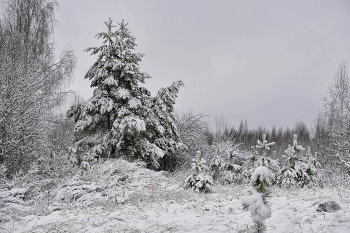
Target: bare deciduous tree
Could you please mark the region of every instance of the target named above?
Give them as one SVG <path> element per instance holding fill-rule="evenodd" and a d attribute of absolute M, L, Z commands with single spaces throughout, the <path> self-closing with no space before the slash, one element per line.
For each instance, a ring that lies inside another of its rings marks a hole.
<path fill-rule="evenodd" d="M 76 65 L 76 59 L 72 51 L 64 50 L 58 60 L 54 54 L 53 31 L 56 22 L 54 12 L 58 5 L 56 1 L 44 0 L 8 0 L 4 5 L 3 17 L 0 21 L 0 137 L 0 146 L 3 152 L 0 158 L 0 162 L 7 165 L 9 174 L 28 169 L 28 165 L 33 159 L 47 152 L 45 148 L 47 136 L 47 119 L 54 108 L 60 105 L 66 96 L 65 88 L 71 79 Z"/>
<path fill-rule="evenodd" d="M 348 72 L 348 66 L 344 61 L 340 66 L 335 76 L 333 84 L 329 88 L 328 96 L 324 98 L 325 105 L 322 115 L 326 123 L 328 134 L 327 140 L 325 142 L 328 146 L 327 151 L 329 155 L 337 157 L 341 163 L 341 164 L 350 169 L 350 78 Z"/>

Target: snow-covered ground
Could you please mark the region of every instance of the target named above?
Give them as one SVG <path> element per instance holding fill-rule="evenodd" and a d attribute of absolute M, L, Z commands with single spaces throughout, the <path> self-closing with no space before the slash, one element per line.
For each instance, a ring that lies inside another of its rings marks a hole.
<path fill-rule="evenodd" d="M 241 200 L 242 190 L 248 187 L 247 185 L 214 185 L 210 193 L 200 194 L 182 188 L 184 179 L 187 174 L 181 174 L 172 175 L 165 173 L 151 171 L 126 162 L 121 160 L 99 164 L 90 171 L 72 180 L 63 182 L 51 191 L 52 196 L 43 202 L 48 202 L 51 213 L 47 215 L 30 215 L 19 217 L 14 217 L 12 220 L 0 223 L 0 232 L 127 232 L 252 232 L 252 222 L 249 211 L 243 210 Z M 350 232 L 350 189 L 342 188 L 281 189 L 273 187 L 269 201 L 272 211 L 271 217 L 265 221 L 267 232 L 339 232 L 346 233 Z M 334 200 L 342 209 L 332 213 L 317 211 L 318 204 L 328 200 Z"/>

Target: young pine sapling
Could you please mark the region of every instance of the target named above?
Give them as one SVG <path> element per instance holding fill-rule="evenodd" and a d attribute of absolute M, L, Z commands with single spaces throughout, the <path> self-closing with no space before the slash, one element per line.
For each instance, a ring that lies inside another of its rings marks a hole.
<path fill-rule="evenodd" d="M 222 151 L 221 150 L 218 144 L 217 149 L 217 153 L 216 153 L 211 161 L 209 168 L 212 176 L 214 180 L 218 180 L 222 175 L 224 171 L 225 166 L 225 162 L 224 161 L 221 157 L 220 155 Z"/>
<path fill-rule="evenodd" d="M 256 168 L 251 177 L 250 187 L 244 190 L 243 191 L 244 197 L 241 198 L 244 208 L 250 211 L 252 219 L 254 223 L 254 227 L 256 232 L 263 232 L 266 228 L 265 224 L 262 222 L 266 219 L 271 217 L 271 209 L 267 205 L 267 198 L 271 191 L 269 187 L 272 183 L 273 179 L 273 175 L 268 168 L 264 166 L 259 166 L 261 167 Z"/>
<path fill-rule="evenodd" d="M 231 182 L 236 181 L 240 180 L 241 176 L 239 172 L 241 171 L 242 167 L 238 164 L 236 164 L 236 161 L 239 157 L 239 153 L 238 148 L 234 148 L 232 149 L 227 149 L 226 152 L 229 158 L 229 162 L 227 163 L 226 163 L 223 179 L 225 183 L 233 183 Z"/>
<path fill-rule="evenodd" d="M 316 161 L 316 160 L 309 151 L 307 156 L 302 156 L 302 152 L 306 150 L 300 145 L 297 144 L 297 136 L 298 135 L 294 134 L 293 145 L 289 145 L 285 153 L 287 154 L 282 156 L 286 158 L 285 164 L 278 174 L 278 183 L 282 186 L 290 187 L 291 186 L 297 186 L 302 187 L 308 184 L 313 181 L 312 178 L 313 175 L 316 174 L 317 169 L 320 165 Z"/>
<path fill-rule="evenodd" d="M 273 159 L 268 156 L 267 155 L 267 151 L 269 151 L 271 146 L 275 145 L 275 142 L 272 142 L 268 143 L 266 139 L 266 134 L 262 134 L 262 141 L 258 140 L 257 139 L 257 144 L 256 146 L 252 146 L 251 151 L 248 156 L 247 159 L 246 164 L 246 168 L 244 172 L 244 175 L 247 181 L 249 181 L 250 177 L 257 167 L 261 166 L 265 166 L 269 168 L 272 171 L 276 173 L 280 170 L 279 169 L 278 161 Z"/>
<path fill-rule="evenodd" d="M 212 178 L 210 176 L 206 176 L 203 172 L 209 168 L 205 165 L 206 162 L 204 158 L 201 158 L 201 152 L 197 150 L 197 154 L 195 159 L 192 159 L 193 163 L 192 164 L 191 171 L 192 169 L 192 174 L 188 176 L 185 180 L 185 186 L 186 188 L 190 188 L 197 192 L 206 192 L 210 189 L 213 184 Z"/>

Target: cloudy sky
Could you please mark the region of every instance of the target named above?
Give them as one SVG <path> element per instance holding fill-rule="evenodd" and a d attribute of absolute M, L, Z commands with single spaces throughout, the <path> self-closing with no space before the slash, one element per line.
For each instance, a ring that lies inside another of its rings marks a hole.
<path fill-rule="evenodd" d="M 55 33 L 57 48 L 71 47 L 78 58 L 78 68 L 71 89 L 78 92 L 86 99 L 92 96 L 93 91 L 90 87 L 90 81 L 82 78 L 97 58 L 82 50 L 89 47 L 98 46 L 102 43 L 93 36 L 106 30 L 105 22 L 110 18 L 116 23 L 124 19 L 137 43 L 137 51 L 146 55 L 141 64 L 141 70 L 150 74 L 152 79 L 147 80 L 145 85 L 155 95 L 159 88 L 167 86 L 176 80 L 183 80 L 186 86 L 180 90 L 176 106 L 177 112 L 187 112 L 191 110 L 195 113 L 204 113 L 210 116 L 212 121 L 216 114 L 222 114 L 237 127 L 241 119 L 246 119 L 250 128 L 261 126 L 293 127 L 298 119 L 310 125 L 322 106 L 322 100 L 341 62 L 350 58 L 350 0 L 301 0 L 285 1 L 277 0 L 245 1 L 231 0 L 211 1 L 199 0 L 177 1 L 89 0 L 58 0 L 60 6 L 56 16 L 60 24 Z"/>

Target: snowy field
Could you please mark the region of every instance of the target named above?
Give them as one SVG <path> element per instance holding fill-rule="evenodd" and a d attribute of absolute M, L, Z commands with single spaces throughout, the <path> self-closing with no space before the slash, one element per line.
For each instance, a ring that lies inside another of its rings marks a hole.
<path fill-rule="evenodd" d="M 1 190 L 0 195 L 1 205 L 0 216 L 7 221 L 0 222 L 0 232 L 128 232 L 252 232 L 252 222 L 249 211 L 243 210 L 241 200 L 243 196 L 242 191 L 249 185 L 214 185 L 210 193 L 200 194 L 182 188 L 184 179 L 188 174 L 183 173 L 173 174 L 152 171 L 121 160 L 114 160 L 96 165 L 89 171 L 74 177 L 70 180 L 58 182 L 45 191 L 35 192 L 37 196 L 23 202 L 18 200 L 20 196 L 10 196 L 11 190 Z M 350 232 L 350 189 L 342 188 L 320 188 L 290 189 L 273 187 L 271 197 L 269 201 L 272 211 L 272 216 L 265 221 L 267 232 L 333 232 L 345 233 Z M 318 205 L 326 200 L 334 200 L 342 209 L 332 213 L 317 211 Z M 31 204 L 31 208 L 46 206 L 48 210 L 46 214 L 27 214 L 19 210 L 26 202 Z M 16 190 L 29 190 L 24 184 Z M 11 201 L 4 202 L 6 198 Z"/>

